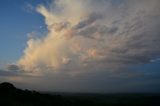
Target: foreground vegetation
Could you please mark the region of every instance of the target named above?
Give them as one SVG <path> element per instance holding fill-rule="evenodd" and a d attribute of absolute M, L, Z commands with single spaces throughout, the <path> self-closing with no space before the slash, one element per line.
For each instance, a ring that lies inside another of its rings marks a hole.
<path fill-rule="evenodd" d="M 11 84 L 6 82 L 0 84 L 0 106 L 160 106 L 160 94 L 72 94 L 62 95 L 47 94 L 41 93 L 34 91 L 24 90 L 18 89 Z"/>

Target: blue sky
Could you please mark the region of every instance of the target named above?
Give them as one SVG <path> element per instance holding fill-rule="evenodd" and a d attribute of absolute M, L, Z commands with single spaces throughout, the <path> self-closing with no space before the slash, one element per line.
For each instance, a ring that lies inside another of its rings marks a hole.
<path fill-rule="evenodd" d="M 159 37 L 160 18 L 158 0 L 149 1 L 141 0 L 143 1 L 121 0 L 87 0 L 77 1 L 67 0 L 69 1 L 61 0 L 58 3 L 53 0 L 0 0 L 0 81 L 9 81 L 15 83 L 18 87 L 40 90 L 84 92 L 160 92 L 160 48 L 159 44 L 160 36 Z"/>
<path fill-rule="evenodd" d="M 9 0 L 1 0 L 0 3 L 0 11 L 1 15 L 0 20 L 1 25 L 0 26 L 0 45 L 1 51 L 0 55 L 1 61 L 0 59 L 0 64 L 8 63 L 17 61 L 23 53 L 24 48 L 26 47 L 26 43 L 28 39 L 27 34 L 35 30 L 39 31 L 43 30 L 38 27 L 42 26 L 45 26 L 44 23 L 43 17 L 34 10 L 31 10 L 28 6 L 27 4 L 29 4 L 35 8 L 39 3 L 43 3 L 45 1 L 41 0 L 33 0 L 35 1 L 29 0 L 15 0 L 17 1 Z"/>

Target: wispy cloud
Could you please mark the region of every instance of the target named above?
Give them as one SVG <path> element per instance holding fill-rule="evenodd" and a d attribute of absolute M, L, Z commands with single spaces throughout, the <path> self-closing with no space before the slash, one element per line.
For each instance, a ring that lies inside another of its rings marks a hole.
<path fill-rule="evenodd" d="M 26 1 L 23 7 L 23 10 L 29 13 L 31 13 L 35 12 L 35 7 L 29 3 L 27 2 Z"/>

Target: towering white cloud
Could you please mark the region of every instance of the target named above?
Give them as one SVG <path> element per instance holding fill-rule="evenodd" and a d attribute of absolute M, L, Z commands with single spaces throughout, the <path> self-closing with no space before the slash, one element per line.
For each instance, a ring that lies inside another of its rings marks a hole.
<path fill-rule="evenodd" d="M 121 67 L 128 67 L 129 65 L 136 64 L 147 63 L 155 58 L 159 57 L 160 51 L 160 33 L 159 29 L 160 25 L 160 5 L 159 7 L 160 1 L 158 0 L 119 0 L 119 2 L 112 0 L 55 0 L 47 7 L 40 5 L 37 7 L 37 11 L 45 17 L 45 22 L 48 28 L 48 34 L 41 38 L 32 38 L 27 42 L 27 46 L 22 57 L 18 62 L 18 64 L 23 70 L 31 72 L 38 72 L 43 73 L 48 72 L 62 72 L 77 73 L 100 70 L 104 70 L 108 71 L 121 69 Z"/>

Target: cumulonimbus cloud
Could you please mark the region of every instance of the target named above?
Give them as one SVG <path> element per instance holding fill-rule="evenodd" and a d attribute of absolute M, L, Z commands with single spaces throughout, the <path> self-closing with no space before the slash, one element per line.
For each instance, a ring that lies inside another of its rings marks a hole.
<path fill-rule="evenodd" d="M 160 1 L 158 0 L 124 0 L 119 2 L 118 4 L 111 0 L 55 0 L 47 7 L 40 5 L 37 7 L 37 11 L 45 17 L 45 22 L 48 28 L 49 33 L 42 38 L 34 38 L 30 39 L 27 43 L 27 47 L 24 51 L 24 54 L 21 59 L 17 62 L 19 67 L 26 71 L 33 72 L 38 72 L 42 73 L 46 71 L 50 71 L 54 72 L 65 71 L 73 73 L 79 73 L 89 71 L 93 71 L 97 69 L 106 70 L 116 70 L 121 68 L 119 67 L 127 67 L 133 64 L 141 64 L 147 63 L 154 59 L 159 57 L 160 51 L 160 29 L 159 31 L 160 23 L 160 5 L 159 7 Z"/>

